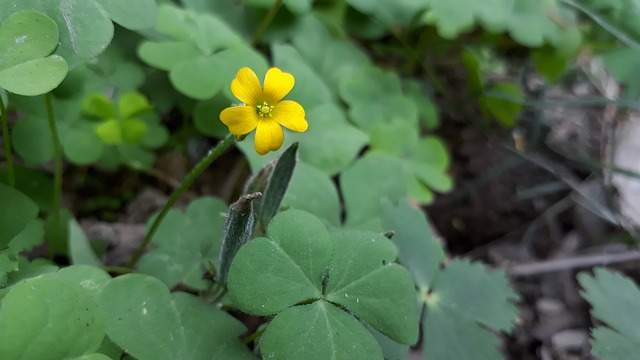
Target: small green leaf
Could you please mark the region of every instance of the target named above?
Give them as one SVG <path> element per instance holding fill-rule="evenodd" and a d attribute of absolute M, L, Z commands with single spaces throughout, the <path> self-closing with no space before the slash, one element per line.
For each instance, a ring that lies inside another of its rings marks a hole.
<path fill-rule="evenodd" d="M 344 111 L 334 104 L 323 104 L 309 109 L 306 116 L 312 125 L 307 132 L 291 134 L 291 138 L 300 141 L 300 159 L 323 170 L 330 175 L 334 175 L 345 169 L 351 163 L 366 144 L 368 139 L 366 134 L 348 123 Z"/>
<path fill-rule="evenodd" d="M 51 177 L 39 170 L 20 166 L 14 166 L 14 170 L 16 182 L 16 189 L 26 195 L 35 202 L 42 211 L 47 211 L 52 207 L 51 190 L 53 187 L 53 181 Z M 0 170 L 0 182 L 7 184 L 8 182 L 6 170 Z"/>
<path fill-rule="evenodd" d="M 625 359 L 634 357 L 640 350 L 640 327 L 639 323 L 640 305 L 640 289 L 632 280 L 618 273 L 602 268 L 595 268 L 593 277 L 582 271 L 578 276 L 578 281 L 583 289 L 582 296 L 592 305 L 592 315 L 605 323 L 609 328 L 601 326 L 595 328 L 593 332 L 592 351 L 594 355 L 603 360 Z"/>
<path fill-rule="evenodd" d="M 593 339 L 591 343 L 592 349 L 592 354 L 600 360 L 613 360 L 630 359 L 640 353 L 640 344 L 637 340 L 632 339 L 606 327 L 599 326 L 591 331 Z"/>
<path fill-rule="evenodd" d="M 383 211 L 381 217 L 383 226 L 386 230 L 395 232 L 391 240 L 398 248 L 398 260 L 410 270 L 416 282 L 421 289 L 429 289 L 434 276 L 439 270 L 440 264 L 445 260 L 445 253 L 431 225 L 427 221 L 423 212 L 410 206 L 407 201 L 400 201 L 396 207 L 389 200 L 384 200 L 382 205 Z"/>
<path fill-rule="evenodd" d="M 93 93 L 85 96 L 83 100 L 82 108 L 85 115 L 101 119 L 108 119 L 116 117 L 114 105 L 111 100 L 106 95 L 99 93 Z"/>
<path fill-rule="evenodd" d="M 570 62 L 570 59 L 564 54 L 550 46 L 545 46 L 538 49 L 532 49 L 531 58 L 533 64 L 538 72 L 539 72 L 548 80 L 554 83 L 557 83 L 565 73 Z"/>
<path fill-rule="evenodd" d="M 490 114 L 494 116 L 502 126 L 509 128 L 514 127 L 517 123 L 517 119 L 523 107 L 524 97 L 523 91 L 516 84 L 503 82 L 495 84 L 490 88 L 486 90 L 480 101 L 483 106 L 488 110 Z"/>
<path fill-rule="evenodd" d="M 340 203 L 338 193 L 335 185 L 329 176 L 322 171 L 314 167 L 303 162 L 299 162 L 296 166 L 290 183 L 282 203 L 283 208 L 292 208 L 306 211 L 326 220 L 332 225 L 337 226 L 340 224 Z"/>
<path fill-rule="evenodd" d="M 230 269 L 228 278 L 229 292 L 236 305 L 245 312 L 257 315 L 271 315 L 299 302 L 320 297 L 323 275 L 331 254 L 331 245 L 326 227 L 315 217 L 305 212 L 297 210 L 290 210 L 281 213 L 272 219 L 267 230 L 268 238 L 258 238 L 247 243 L 236 255 Z"/>
<path fill-rule="evenodd" d="M 602 58 L 607 69 L 617 80 L 627 86 L 627 93 L 629 97 L 636 98 L 640 97 L 640 81 L 637 80 L 636 72 L 640 63 L 640 49 L 628 47 L 623 47 L 604 53 Z"/>
<path fill-rule="evenodd" d="M 42 220 L 38 219 L 34 219 L 17 235 L 9 242 L 8 246 L 9 250 L 16 252 L 29 251 L 44 242 L 44 224 Z"/>
<path fill-rule="evenodd" d="M 403 84 L 408 97 L 412 99 L 418 110 L 419 118 L 423 126 L 431 130 L 436 129 L 440 124 L 440 120 L 438 107 L 429 95 L 423 84 L 417 81 L 405 81 Z"/>
<path fill-rule="evenodd" d="M 101 287 L 111 280 L 111 276 L 100 267 L 89 265 L 71 265 L 58 270 L 57 275 L 64 278 L 67 281 L 81 286 L 90 292 L 93 297 L 97 296 Z"/>
<path fill-rule="evenodd" d="M 211 99 L 198 102 L 194 109 L 193 118 L 194 124 L 198 131 L 204 135 L 220 138 L 224 137 L 228 132 L 228 128 L 219 120 L 218 115 L 224 109 L 230 105 L 229 100 L 221 94 L 219 94 Z"/>
<path fill-rule="evenodd" d="M 138 55 L 143 61 L 152 66 L 163 70 L 168 71 L 177 66 L 181 63 L 202 55 L 201 51 L 192 43 L 188 42 L 175 41 L 165 42 L 160 42 L 144 41 L 138 49 Z"/>
<path fill-rule="evenodd" d="M 136 30 L 149 29 L 155 26 L 157 18 L 157 5 L 155 0 L 139 0 L 132 2 L 128 0 L 96 0 L 106 11 L 114 22 L 130 30 Z"/>
<path fill-rule="evenodd" d="M 36 259 L 30 262 L 26 258 L 20 257 L 18 259 L 18 270 L 9 274 L 8 277 L 8 284 L 10 285 L 15 284 L 23 280 L 36 277 L 45 274 L 54 273 L 58 271 L 59 267 L 50 261 L 42 258 Z"/>
<path fill-rule="evenodd" d="M 223 87 L 227 84 L 224 73 L 215 70 L 225 67 L 226 63 L 222 62 L 216 55 L 207 57 L 203 56 L 192 58 L 180 63 L 172 69 L 169 75 L 171 82 L 178 91 L 194 99 L 203 100 L 209 99 L 221 91 Z"/>
<path fill-rule="evenodd" d="M 110 119 L 99 124 L 96 128 L 96 133 L 105 144 L 109 145 L 113 145 L 122 144 L 124 141 L 122 132 L 121 121 L 117 119 Z"/>
<path fill-rule="evenodd" d="M 148 125 L 144 121 L 137 119 L 123 119 L 120 123 L 124 143 L 132 145 L 138 145 L 142 143 L 147 134 L 149 130 Z"/>
<path fill-rule="evenodd" d="M 0 20 L 5 20 L 11 15 L 22 10 L 39 10 L 57 23 L 59 39 L 55 41 L 56 45 L 54 54 L 63 58 L 68 64 L 71 70 L 102 53 L 110 43 L 114 32 L 113 24 L 102 7 L 93 0 L 22 0 L 18 2 L 12 2 L 10 6 L 0 6 Z"/>
<path fill-rule="evenodd" d="M 169 212 L 160 226 L 152 241 L 158 247 L 141 258 L 138 271 L 157 277 L 170 287 L 182 283 L 196 289 L 204 289 L 209 285 L 201 276 L 206 272 L 209 261 L 218 263 L 221 237 L 224 226 L 223 214 L 227 212 L 227 206 L 219 199 L 211 197 L 204 197 L 193 201 L 187 209 L 186 214 L 174 209 Z"/>
<path fill-rule="evenodd" d="M 118 103 L 119 114 L 122 119 L 129 119 L 143 114 L 152 110 L 154 106 L 152 106 L 144 95 L 138 92 L 129 92 L 121 96 Z"/>
<path fill-rule="evenodd" d="M 91 265 L 99 268 L 103 266 L 102 262 L 98 258 L 89 243 L 83 230 L 75 219 L 72 219 L 69 223 L 68 238 L 69 243 L 68 247 L 72 263 L 77 264 Z"/>
<path fill-rule="evenodd" d="M 67 74 L 68 69 L 66 61 L 58 55 L 49 56 L 58 44 L 58 28 L 55 22 L 43 13 L 32 11 L 18 11 L 13 13 L 5 19 L 0 28 L 0 86 L 9 91 L 20 95 L 31 96 L 39 95 L 50 91 L 59 85 Z"/>
<path fill-rule="evenodd" d="M 58 40 L 58 28 L 55 22 L 43 13 L 32 11 L 18 11 L 13 13 L 3 21 L 0 30 L 0 69 L 6 69 L 25 62 L 45 57 L 53 52 L 57 46 Z"/>
<path fill-rule="evenodd" d="M 349 168 L 343 172 L 340 178 L 340 183 L 347 213 L 346 225 L 355 226 L 365 222 L 377 216 L 380 212 L 380 199 L 386 197 L 393 200 L 403 197 L 407 192 L 406 180 L 397 175 L 403 173 L 402 167 L 394 160 L 385 156 L 372 154 L 359 159 Z"/>
<path fill-rule="evenodd" d="M 367 103 L 372 104 L 387 96 L 399 94 L 402 92 L 400 79 L 397 74 L 391 71 L 384 71 L 380 68 L 375 66 L 368 66 L 360 69 L 353 75 L 344 78 L 340 84 L 340 95 L 348 104 L 352 106 L 359 103 Z"/>
<path fill-rule="evenodd" d="M 103 142 L 96 132 L 94 124 L 81 123 L 78 127 L 68 127 L 65 132 L 61 134 L 61 140 L 65 156 L 71 162 L 77 165 L 86 165 L 94 163 L 101 157 L 104 151 L 104 146 Z"/>
<path fill-rule="evenodd" d="M 480 357 L 484 359 L 502 359 L 497 349 L 498 340 L 488 329 L 496 331 L 508 331 L 513 327 L 518 310 L 513 303 L 518 297 L 509 284 L 504 272 L 500 271 L 487 272 L 483 265 L 465 260 L 454 260 L 434 278 L 430 294 L 422 293 L 427 305 L 425 317 L 423 322 L 424 342 L 428 357 L 448 359 L 474 360 Z"/>
<path fill-rule="evenodd" d="M 5 289 L 8 283 L 8 275 L 15 272 L 19 269 L 19 264 L 18 259 L 14 251 L 0 251 L 0 300 L 6 292 L 2 291 Z"/>
<path fill-rule="evenodd" d="M 261 197 L 261 192 L 241 196 L 239 200 L 234 203 L 230 206 L 222 237 L 220 256 L 218 264 L 218 277 L 225 285 L 227 282 L 227 278 L 230 266 L 235 256 L 240 248 L 249 241 L 253 232 L 255 220 L 255 213 L 253 207 L 253 201 Z"/>
<path fill-rule="evenodd" d="M 390 360 L 406 360 L 409 356 L 410 346 L 405 344 L 401 344 L 393 340 L 381 333 L 377 331 L 368 324 L 364 324 L 367 329 L 374 337 L 378 343 L 382 350 L 385 359 Z"/>
<path fill-rule="evenodd" d="M 422 17 L 425 22 L 436 24 L 440 36 L 449 39 L 456 37 L 459 34 L 472 28 L 476 20 L 486 26 L 489 31 L 496 32 L 505 30 L 508 20 L 509 12 L 512 6 L 509 0 L 496 0 L 489 2 L 483 6 L 472 1 L 461 1 L 427 0 L 430 8 L 428 12 Z"/>
<path fill-rule="evenodd" d="M 461 360 L 504 360 L 498 350 L 500 343 L 498 338 L 476 324 L 468 322 L 463 316 L 452 309 L 435 306 L 428 306 L 423 321 L 424 341 L 424 359 Z"/>
<path fill-rule="evenodd" d="M 217 309 L 214 305 L 192 295 L 178 292 L 171 294 L 165 284 L 155 278 L 140 274 L 129 274 L 114 279 L 101 288 L 98 299 L 104 315 L 107 334 L 111 340 L 134 357 L 140 359 L 168 360 L 183 359 L 203 360 L 212 358 L 229 359 L 253 359 L 250 351 L 240 341 L 239 336 L 247 330 L 240 322 L 228 314 Z"/>
<path fill-rule="evenodd" d="M 31 221 L 36 218 L 39 210 L 37 205 L 25 195 L 11 187 L 0 183 L 0 198 L 4 204 L 9 204 L 12 206 L 0 206 L 0 250 L 8 246 L 11 240 L 23 231 Z"/>
<path fill-rule="evenodd" d="M 3 360 L 26 359 L 38 360 L 59 359 L 77 356 L 97 350 L 104 337 L 104 325 L 96 302 L 91 292 L 77 283 L 66 279 L 63 274 L 49 274 L 25 280 L 12 286 L 8 294 L 3 297 L 0 306 L 0 349 L 3 349 Z"/>
<path fill-rule="evenodd" d="M 271 48 L 275 66 L 279 67 L 283 71 L 288 72 L 294 75 L 296 80 L 296 85 L 287 96 L 299 103 L 305 108 L 310 108 L 314 106 L 328 103 L 332 101 L 333 97 L 331 91 L 318 73 L 305 61 L 294 47 L 284 44 L 274 44 Z"/>
<path fill-rule="evenodd" d="M 51 138 L 51 132 L 45 119 L 28 117 L 17 122 L 14 126 L 11 135 L 16 153 L 22 157 L 26 162 L 36 164 L 42 164 L 47 162 L 53 158 L 53 146 Z"/>
<path fill-rule="evenodd" d="M 391 121 L 375 125 L 369 130 L 370 144 L 372 149 L 401 157 L 405 157 L 411 154 L 416 147 L 418 142 L 419 132 L 417 124 L 411 124 L 407 122 L 396 119 L 395 121 Z"/>
<path fill-rule="evenodd" d="M 121 161 L 125 163 L 129 166 L 135 169 L 149 169 L 153 167 L 156 158 L 154 153 L 137 145 L 127 144 L 121 144 L 116 146 L 117 152 L 121 157 Z"/>
<path fill-rule="evenodd" d="M 264 359 L 303 359 L 313 360 L 336 359 L 353 360 L 357 359 L 368 360 L 383 359 L 383 355 L 376 341 L 363 325 L 354 318 L 333 305 L 324 301 L 318 301 L 312 304 L 298 306 L 285 310 L 273 319 L 263 335 L 261 343 L 261 351 Z"/>
<path fill-rule="evenodd" d="M 34 96 L 46 93 L 56 88 L 64 79 L 68 71 L 68 66 L 65 60 L 56 54 L 49 57 L 27 61 L 7 69 L 0 70 L 0 86 L 10 92 L 21 95 L 28 96 Z"/>

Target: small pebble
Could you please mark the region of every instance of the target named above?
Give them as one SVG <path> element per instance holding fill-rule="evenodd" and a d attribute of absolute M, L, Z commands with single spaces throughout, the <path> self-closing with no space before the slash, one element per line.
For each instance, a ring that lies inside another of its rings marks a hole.
<path fill-rule="evenodd" d="M 582 329 L 569 329 L 558 332 L 552 336 L 551 341 L 553 348 L 557 351 L 561 352 L 576 351 L 580 351 L 588 342 L 589 336 L 587 331 Z"/>

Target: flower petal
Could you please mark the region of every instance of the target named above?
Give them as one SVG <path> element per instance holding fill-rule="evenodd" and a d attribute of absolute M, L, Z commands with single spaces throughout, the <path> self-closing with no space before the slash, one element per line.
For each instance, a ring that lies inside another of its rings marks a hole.
<path fill-rule="evenodd" d="M 231 84 L 231 91 L 236 97 L 247 105 L 252 106 L 256 106 L 263 96 L 262 88 L 259 80 L 255 73 L 249 67 L 245 67 L 240 69 Z"/>
<path fill-rule="evenodd" d="M 272 68 L 267 71 L 265 78 L 264 89 L 265 100 L 270 104 L 275 104 L 287 95 L 293 87 L 295 82 L 294 78 L 291 74 L 283 72 L 277 68 Z"/>
<path fill-rule="evenodd" d="M 302 106 L 294 101 L 286 100 L 278 103 L 274 106 L 273 113 L 273 118 L 281 125 L 292 131 L 303 132 L 308 129 L 308 124 L 305 118 L 305 112 Z"/>
<path fill-rule="evenodd" d="M 254 108 L 250 106 L 236 106 L 224 109 L 219 116 L 220 120 L 228 127 L 230 132 L 235 135 L 243 135 L 247 134 L 253 130 L 258 126 L 259 118 Z"/>
<path fill-rule="evenodd" d="M 284 138 L 283 130 L 277 122 L 270 119 L 265 121 L 264 119 L 259 121 L 257 128 L 255 139 L 255 150 L 260 155 L 264 155 L 270 151 L 276 151 L 282 146 Z"/>

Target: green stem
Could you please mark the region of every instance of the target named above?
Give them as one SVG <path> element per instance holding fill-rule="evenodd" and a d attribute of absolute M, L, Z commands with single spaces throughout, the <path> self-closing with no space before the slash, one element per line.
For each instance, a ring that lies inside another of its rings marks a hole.
<path fill-rule="evenodd" d="M 209 152 L 191 171 L 176 190 L 171 195 L 159 214 L 154 220 L 142 244 L 136 250 L 129 264 L 129 268 L 134 268 L 152 239 L 168 212 L 180 197 L 193 183 L 211 164 L 215 160 L 235 142 L 235 135 L 229 134 L 212 149 Z"/>
<path fill-rule="evenodd" d="M 15 187 L 15 177 L 13 165 L 13 158 L 11 150 L 11 142 L 8 125 L 8 116 L 6 108 L 3 100 L 0 94 L 0 121 L 2 124 L 2 131 L 4 138 L 5 153 L 5 157 L 7 162 L 7 166 L 8 182 L 11 187 Z"/>
<path fill-rule="evenodd" d="M 222 300 L 225 295 L 226 295 L 228 291 L 226 287 L 223 285 L 221 289 L 222 290 L 217 291 L 213 299 L 213 302 L 216 303 Z"/>
<path fill-rule="evenodd" d="M 252 46 L 256 46 L 272 22 L 280 8 L 283 4 L 283 0 L 277 0 L 265 16 L 262 22 L 256 31 L 252 40 Z"/>
<path fill-rule="evenodd" d="M 60 215 L 62 190 L 62 167 L 63 153 L 59 138 L 52 102 L 52 97 L 51 93 L 46 93 L 45 98 L 48 121 L 52 139 L 54 154 L 54 179 L 53 200 L 52 219 L 53 223 L 52 238 L 52 243 L 58 243 L 59 241 Z"/>
<path fill-rule="evenodd" d="M 261 336 L 265 332 L 266 328 L 267 327 L 265 327 L 258 329 L 258 330 L 246 338 L 242 340 L 245 345 L 247 345 L 249 344 Z"/>

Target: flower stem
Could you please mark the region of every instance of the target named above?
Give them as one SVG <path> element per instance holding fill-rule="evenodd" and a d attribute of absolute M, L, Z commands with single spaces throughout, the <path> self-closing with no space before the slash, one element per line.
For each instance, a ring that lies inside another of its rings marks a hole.
<path fill-rule="evenodd" d="M 51 238 L 52 236 L 51 243 L 59 243 L 60 216 L 62 189 L 62 161 L 63 154 L 53 110 L 52 99 L 52 95 L 49 91 L 45 96 L 48 121 L 52 139 L 54 154 L 54 178 L 52 220 L 53 224 Z"/>
<path fill-rule="evenodd" d="M 9 132 L 8 123 L 8 117 L 7 110 L 1 95 L 0 96 L 0 121 L 2 124 L 2 133 L 4 137 L 5 156 L 7 164 L 8 183 L 10 187 L 15 187 L 15 177 L 13 163 L 13 158 L 11 150 L 11 140 Z"/>
<path fill-rule="evenodd" d="M 158 215 L 154 220 L 142 244 L 136 250 L 131 260 L 128 265 L 129 268 L 134 268 L 148 246 L 168 212 L 179 198 L 210 165 L 235 142 L 235 135 L 229 134 L 212 149 L 209 152 L 191 171 L 181 183 L 179 187 L 172 193 L 164 206 Z"/>
<path fill-rule="evenodd" d="M 264 33 L 269 27 L 278 11 L 283 4 L 283 0 L 277 0 L 265 16 L 262 22 L 256 31 L 253 38 L 251 43 L 254 47 L 257 45 Z"/>

